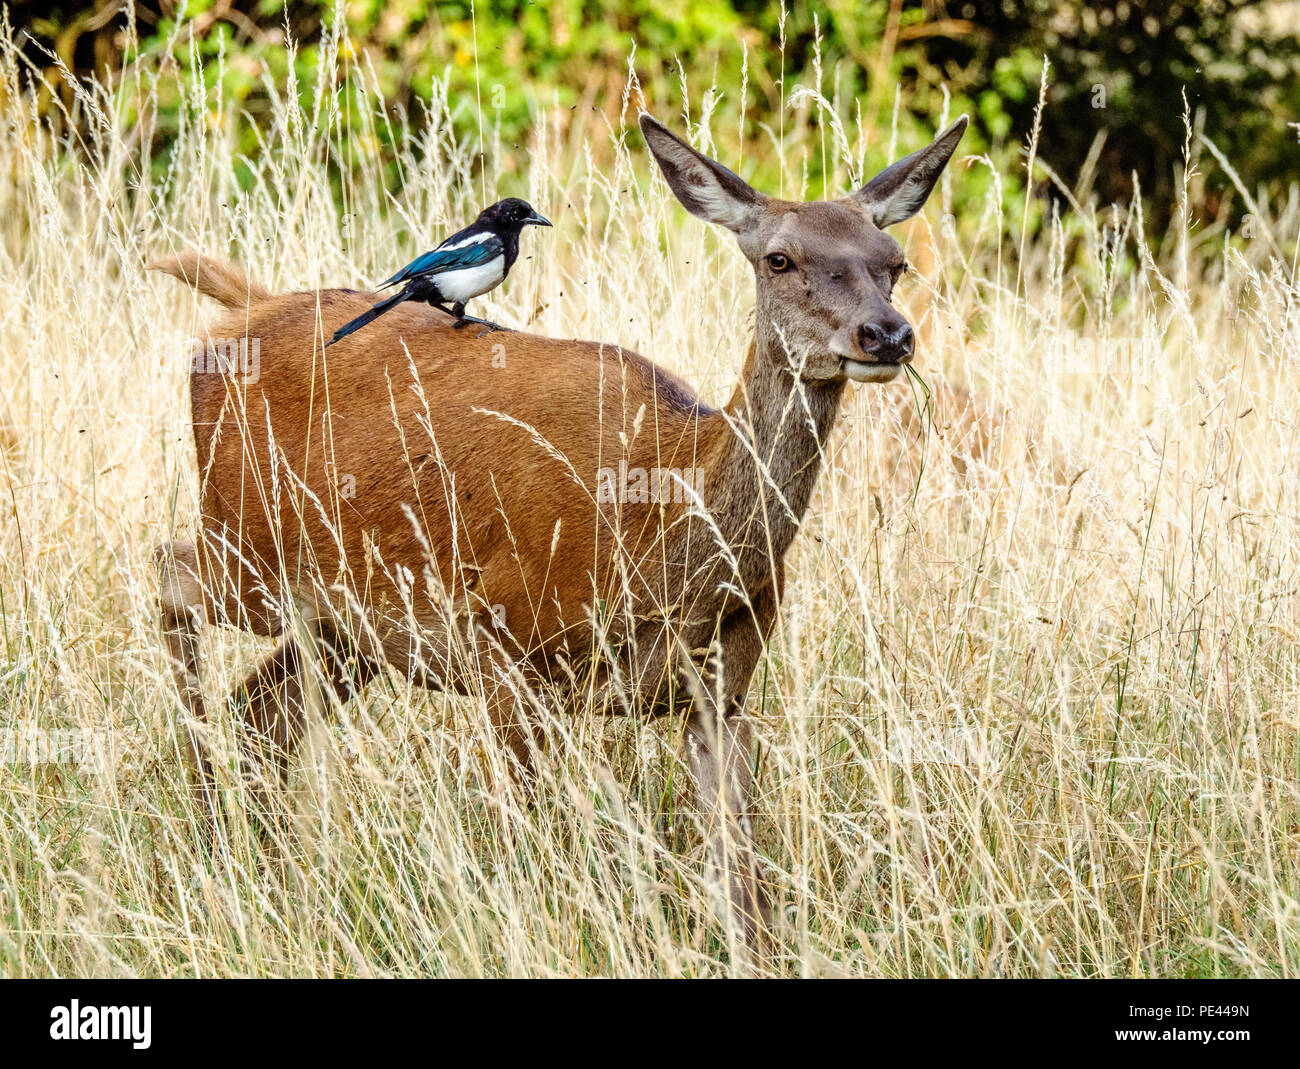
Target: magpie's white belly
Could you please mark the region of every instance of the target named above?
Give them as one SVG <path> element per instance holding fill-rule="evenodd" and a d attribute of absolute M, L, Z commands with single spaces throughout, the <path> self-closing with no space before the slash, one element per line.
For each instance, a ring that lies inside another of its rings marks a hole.
<path fill-rule="evenodd" d="M 454 303 L 465 302 L 490 290 L 502 280 L 504 261 L 503 256 L 498 256 L 492 260 L 480 265 L 452 270 L 439 274 L 436 279 L 438 289 L 445 299 Z"/>

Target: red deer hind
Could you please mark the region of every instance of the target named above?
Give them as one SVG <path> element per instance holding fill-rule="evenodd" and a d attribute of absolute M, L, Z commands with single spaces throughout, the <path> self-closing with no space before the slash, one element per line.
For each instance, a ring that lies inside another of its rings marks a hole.
<path fill-rule="evenodd" d="M 756 335 L 731 398 L 720 411 L 704 405 L 688 385 L 644 357 L 611 345 L 510 333 L 467 338 L 442 312 L 408 303 L 326 352 L 322 340 L 373 303 L 375 295 L 342 290 L 273 295 L 230 265 L 186 253 L 154 265 L 226 306 L 211 336 L 257 340 L 260 375 L 191 374 L 192 423 L 201 482 L 198 538 L 159 547 L 162 624 L 189 721 L 197 786 L 209 800 L 214 774 L 204 739 L 197 642 L 203 622 L 226 623 L 284 639 L 237 690 L 249 779 L 266 798 L 265 761 L 282 782 L 303 723 L 311 679 L 322 680 L 344 701 L 386 664 L 429 687 L 486 696 L 491 723 L 525 777 L 535 756 L 532 703 L 545 693 L 561 704 L 682 714 L 714 872 L 747 953 L 769 948 L 769 905 L 752 843 L 748 810 L 751 734 L 744 712 L 747 689 L 783 595 L 783 559 L 807 508 L 847 382 L 888 382 L 913 356 L 913 329 L 891 305 L 891 290 L 905 268 L 902 249 L 884 230 L 920 210 L 965 131 L 966 117 L 850 195 L 831 202 L 792 203 L 769 198 L 644 114 L 640 127 L 674 195 L 692 214 L 731 230 L 756 274 Z M 493 365 L 503 344 L 507 369 Z"/>

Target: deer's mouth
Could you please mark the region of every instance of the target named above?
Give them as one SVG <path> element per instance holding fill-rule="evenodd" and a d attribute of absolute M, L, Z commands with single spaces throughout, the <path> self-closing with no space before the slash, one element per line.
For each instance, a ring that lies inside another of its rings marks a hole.
<path fill-rule="evenodd" d="M 864 361 L 847 358 L 842 358 L 842 369 L 844 377 L 851 381 L 863 383 L 883 383 L 894 379 L 901 371 L 904 365 L 900 362 Z"/>

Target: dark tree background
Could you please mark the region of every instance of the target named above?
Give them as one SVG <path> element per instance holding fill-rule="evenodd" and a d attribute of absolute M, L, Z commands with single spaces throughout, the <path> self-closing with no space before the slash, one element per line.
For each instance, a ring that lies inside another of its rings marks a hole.
<path fill-rule="evenodd" d="M 1047 56 L 1053 66 L 1040 153 L 1066 177 L 1076 175 L 1100 130 L 1105 136 L 1097 172 L 1097 189 L 1104 202 L 1124 202 L 1131 196 L 1131 174 L 1136 171 L 1145 192 L 1162 205 L 1171 201 L 1176 170 L 1181 164 L 1185 134 L 1183 92 L 1192 111 L 1203 111 L 1203 127 L 1249 185 L 1300 179 L 1300 145 L 1288 123 L 1300 120 L 1300 43 L 1294 33 L 1275 25 L 1284 5 L 1247 0 L 1217 0 L 1202 3 L 1116 0 L 1064 5 L 1042 0 L 955 0 L 945 10 L 981 29 L 982 33 L 927 39 L 926 52 L 934 63 L 955 70 L 986 70 L 996 90 L 1003 82 L 1000 103 L 1016 134 L 1023 137 L 1032 125 L 1038 85 L 1027 84 L 1013 58 L 1024 52 Z"/>

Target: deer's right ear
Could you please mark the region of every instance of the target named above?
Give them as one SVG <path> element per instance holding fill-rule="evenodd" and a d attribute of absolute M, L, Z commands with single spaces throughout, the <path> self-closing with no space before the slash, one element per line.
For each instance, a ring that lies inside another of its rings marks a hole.
<path fill-rule="evenodd" d="M 747 229 L 762 206 L 764 197 L 731 171 L 695 150 L 644 111 L 639 118 L 640 129 L 673 193 L 686 209 L 704 220 L 721 225 L 737 233 Z"/>

